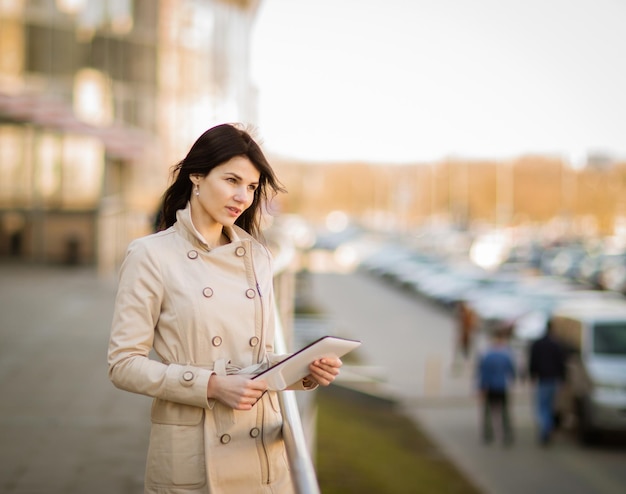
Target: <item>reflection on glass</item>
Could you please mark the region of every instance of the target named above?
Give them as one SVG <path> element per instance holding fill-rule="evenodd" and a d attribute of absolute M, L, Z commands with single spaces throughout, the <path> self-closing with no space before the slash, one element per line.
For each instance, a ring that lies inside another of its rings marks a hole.
<path fill-rule="evenodd" d="M 58 200 L 60 189 L 61 180 L 59 162 L 59 138 L 49 133 L 43 133 L 39 139 L 37 147 L 37 174 L 36 179 L 38 183 L 38 191 L 41 198 L 47 203 L 55 202 L 55 198 Z"/>
<path fill-rule="evenodd" d="M 25 191 L 23 186 L 25 181 L 21 177 L 27 172 L 22 165 L 22 133 L 17 126 L 9 125 L 0 126 L 0 176 L 3 178 L 0 181 L 0 203 L 12 202 L 10 201 L 19 195 L 23 195 Z"/>
<path fill-rule="evenodd" d="M 101 142 L 94 138 L 81 136 L 68 136 L 64 138 L 63 153 L 63 204 L 67 207 L 95 207 L 98 201 L 104 168 L 103 158 L 104 154 Z"/>
<path fill-rule="evenodd" d="M 108 79 L 102 72 L 88 68 L 79 70 L 75 78 L 74 89 L 74 109 L 77 116 L 82 120 L 91 124 L 100 126 L 110 124 L 112 120 L 112 101 L 110 88 Z"/>

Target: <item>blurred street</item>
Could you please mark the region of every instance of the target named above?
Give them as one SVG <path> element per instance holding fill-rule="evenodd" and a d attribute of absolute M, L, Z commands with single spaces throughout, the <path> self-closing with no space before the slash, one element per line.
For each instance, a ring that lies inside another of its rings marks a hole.
<path fill-rule="evenodd" d="M 626 442 L 621 440 L 585 449 L 566 433 L 559 433 L 548 449 L 537 447 L 528 386 L 522 383 L 516 386 L 512 407 L 516 441 L 510 449 L 497 444 L 485 447 L 480 440 L 478 404 L 472 383 L 472 365 L 457 362 L 455 358 L 455 324 L 451 314 L 419 298 L 413 293 L 399 289 L 363 273 L 345 274 L 324 273 L 312 275 L 311 291 L 318 304 L 334 319 L 334 326 L 339 335 L 363 340 L 363 345 L 358 349 L 364 362 L 380 370 L 380 376 L 386 379 L 389 393 L 398 400 L 402 409 L 422 426 L 456 464 L 486 494 L 513 494 L 566 492 L 570 494 L 618 494 L 626 491 Z"/>
<path fill-rule="evenodd" d="M 114 389 L 106 377 L 106 350 L 116 280 L 99 280 L 92 269 L 0 265 L 0 438 L 0 492 L 8 494 L 97 494 L 101 493 L 140 494 L 148 436 L 149 399 Z M 483 447 L 477 433 L 478 416 L 471 384 L 471 365 L 454 363 L 454 322 L 450 315 L 426 302 L 361 273 L 346 274 L 312 274 L 310 292 L 330 316 L 335 334 L 364 340 L 358 356 L 374 375 L 385 380 L 385 391 L 399 400 L 403 410 L 416 420 L 486 494 L 502 494 L 564 492 L 572 494 L 612 494 L 624 492 L 626 485 L 626 448 L 623 443 L 583 449 L 572 438 L 561 434 L 550 449 L 542 450 L 536 447 L 527 389 L 522 385 L 515 391 L 515 425 L 518 439 L 513 447 L 505 450 L 498 445 Z"/>

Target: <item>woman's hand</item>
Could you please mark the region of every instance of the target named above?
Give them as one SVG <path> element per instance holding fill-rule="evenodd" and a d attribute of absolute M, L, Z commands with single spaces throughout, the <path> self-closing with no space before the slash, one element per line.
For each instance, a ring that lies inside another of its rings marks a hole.
<path fill-rule="evenodd" d="M 324 358 L 315 361 L 310 364 L 309 369 L 311 372 L 305 379 L 313 381 L 322 386 L 327 386 L 331 384 L 339 374 L 342 361 L 338 358 Z"/>
<path fill-rule="evenodd" d="M 267 389 L 267 383 L 263 380 L 256 380 L 250 379 L 250 376 L 234 375 L 221 376 L 214 373 L 209 379 L 207 387 L 207 398 L 211 399 L 215 399 L 228 406 L 234 409 L 243 411 L 251 409 Z"/>

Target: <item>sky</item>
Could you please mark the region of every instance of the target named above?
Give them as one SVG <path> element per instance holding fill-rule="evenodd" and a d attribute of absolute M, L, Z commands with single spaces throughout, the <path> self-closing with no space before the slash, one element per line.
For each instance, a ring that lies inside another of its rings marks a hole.
<path fill-rule="evenodd" d="M 560 155 L 575 164 L 592 152 L 626 158 L 626 0 L 262 0 L 252 34 L 252 74 L 259 93 L 258 131 L 267 152 L 312 161 L 428 162 L 454 157 L 500 159 L 529 154 Z"/>

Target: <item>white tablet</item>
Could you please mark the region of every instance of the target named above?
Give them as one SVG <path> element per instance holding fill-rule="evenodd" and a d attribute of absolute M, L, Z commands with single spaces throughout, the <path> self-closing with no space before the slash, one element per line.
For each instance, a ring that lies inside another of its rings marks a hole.
<path fill-rule="evenodd" d="M 295 383 L 310 374 L 309 365 L 314 361 L 325 357 L 329 358 L 332 357 L 339 358 L 361 345 L 361 341 L 329 336 L 325 336 L 315 341 L 271 367 L 255 376 L 253 379 L 262 379 L 266 380 L 270 390 L 282 390 Z"/>

